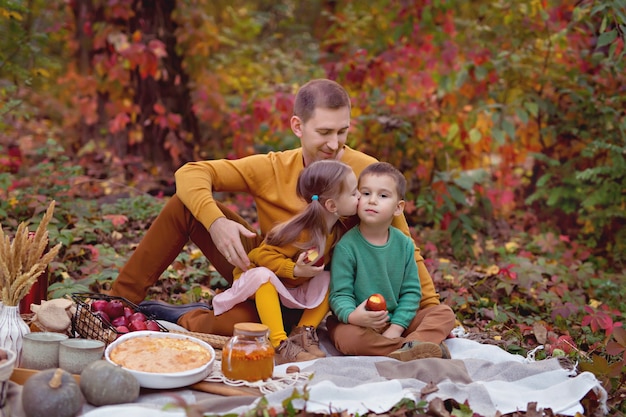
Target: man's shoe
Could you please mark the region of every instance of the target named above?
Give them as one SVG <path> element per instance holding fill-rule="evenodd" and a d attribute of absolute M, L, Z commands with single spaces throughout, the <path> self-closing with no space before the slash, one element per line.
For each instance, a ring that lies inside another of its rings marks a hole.
<path fill-rule="evenodd" d="M 417 359 L 430 358 L 442 358 L 442 350 L 440 346 L 431 342 L 410 341 L 403 343 L 402 347 L 390 353 L 388 357 L 402 361 L 409 361 Z"/>
<path fill-rule="evenodd" d="M 279 346 L 275 348 L 275 355 L 274 360 L 276 365 L 280 365 L 286 363 L 306 361 L 316 359 L 318 358 L 314 355 L 305 351 L 302 347 L 297 344 L 290 339 L 286 339 L 281 342 Z"/>
<path fill-rule="evenodd" d="M 212 309 L 209 305 L 205 303 L 199 302 L 181 305 L 175 305 L 156 300 L 142 301 L 138 306 L 140 311 L 147 315 L 150 315 L 157 319 L 166 321 L 176 323 L 181 316 L 186 313 L 198 309 Z"/>
<path fill-rule="evenodd" d="M 326 354 L 320 349 L 319 344 L 319 339 L 317 335 L 315 327 L 311 326 L 299 326 L 293 328 L 288 338 L 292 340 L 297 344 L 303 348 L 307 352 L 319 358 L 326 357 Z"/>

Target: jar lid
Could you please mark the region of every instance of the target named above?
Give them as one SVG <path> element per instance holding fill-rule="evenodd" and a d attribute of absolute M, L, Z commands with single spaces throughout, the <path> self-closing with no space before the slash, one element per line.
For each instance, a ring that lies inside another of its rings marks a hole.
<path fill-rule="evenodd" d="M 234 331 L 241 334 L 258 335 L 265 335 L 269 329 L 266 325 L 259 323 L 245 322 L 241 322 L 243 323 L 238 323 L 234 325 Z"/>

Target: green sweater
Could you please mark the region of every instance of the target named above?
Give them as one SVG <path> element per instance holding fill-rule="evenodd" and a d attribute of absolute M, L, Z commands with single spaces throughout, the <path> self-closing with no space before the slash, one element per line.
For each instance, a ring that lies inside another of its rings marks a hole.
<path fill-rule="evenodd" d="M 334 249 L 331 266 L 330 303 L 331 309 L 341 322 L 348 323 L 348 317 L 356 307 L 374 293 L 380 293 L 386 301 L 391 323 L 407 328 L 418 310 L 421 297 L 421 287 L 414 256 L 414 246 L 412 240 L 394 227 L 389 227 L 389 238 L 386 244 L 381 246 L 371 245 L 362 235 L 358 227 L 354 227 L 343 236 Z"/>

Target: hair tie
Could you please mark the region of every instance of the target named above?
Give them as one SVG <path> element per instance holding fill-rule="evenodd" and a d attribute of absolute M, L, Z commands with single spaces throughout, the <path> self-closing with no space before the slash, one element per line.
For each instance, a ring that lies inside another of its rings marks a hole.
<path fill-rule="evenodd" d="M 317 195 L 313 195 L 311 198 L 312 201 L 317 201 L 319 200 L 319 196 Z"/>

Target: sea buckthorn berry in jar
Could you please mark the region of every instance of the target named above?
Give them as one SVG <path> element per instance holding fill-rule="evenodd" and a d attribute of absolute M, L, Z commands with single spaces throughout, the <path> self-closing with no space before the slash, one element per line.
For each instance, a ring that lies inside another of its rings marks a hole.
<path fill-rule="evenodd" d="M 228 378 L 232 380 L 245 380 L 251 382 L 268 379 L 272 377 L 274 365 L 274 356 L 275 352 L 269 341 L 268 336 L 269 330 L 267 326 L 259 323 L 238 323 L 234 325 L 233 336 L 227 341 L 222 350 L 222 373 Z"/>

